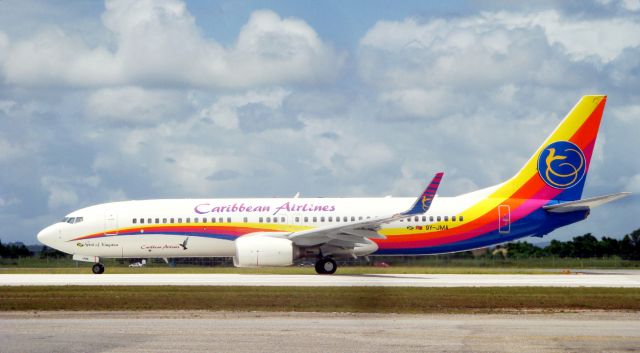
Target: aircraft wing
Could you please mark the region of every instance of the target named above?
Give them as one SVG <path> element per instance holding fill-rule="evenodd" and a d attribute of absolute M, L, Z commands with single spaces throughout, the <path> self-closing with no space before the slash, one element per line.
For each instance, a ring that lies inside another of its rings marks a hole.
<path fill-rule="evenodd" d="M 326 244 L 344 248 L 352 248 L 359 244 L 367 244 L 371 242 L 366 239 L 385 239 L 385 237 L 377 232 L 382 224 L 393 222 L 401 219 L 427 212 L 434 198 L 443 175 L 441 172 L 436 174 L 427 187 L 417 199 L 411 208 L 403 212 L 383 217 L 364 220 L 346 223 L 334 224 L 322 227 L 291 233 L 288 237 L 298 246 L 313 246 Z"/>
<path fill-rule="evenodd" d="M 601 205 L 610 202 L 623 198 L 631 194 L 628 192 L 622 192 L 614 194 L 596 197 L 573 201 L 543 206 L 543 208 L 549 212 L 558 213 L 563 213 L 582 210 L 587 210 Z"/>

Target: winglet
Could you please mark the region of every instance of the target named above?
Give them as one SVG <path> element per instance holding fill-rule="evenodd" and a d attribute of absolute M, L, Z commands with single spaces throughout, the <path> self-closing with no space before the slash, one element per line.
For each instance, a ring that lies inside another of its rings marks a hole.
<path fill-rule="evenodd" d="M 436 173 L 434 177 L 430 183 L 420 196 L 416 200 L 413 206 L 408 210 L 402 213 L 402 215 L 407 216 L 425 213 L 429 208 L 435 196 L 440 183 L 444 173 L 440 172 Z"/>

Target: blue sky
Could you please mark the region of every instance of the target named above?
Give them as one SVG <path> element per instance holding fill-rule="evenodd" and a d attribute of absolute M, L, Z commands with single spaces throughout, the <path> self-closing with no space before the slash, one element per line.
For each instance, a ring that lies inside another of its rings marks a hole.
<path fill-rule="evenodd" d="M 446 171 L 440 195 L 450 196 L 499 183 L 514 174 L 583 94 L 602 93 L 610 95 L 585 191 L 585 197 L 624 191 L 640 192 L 639 147 L 640 117 L 640 0 L 544 1 L 526 5 L 500 1 L 463 2 L 387 1 L 140 1 L 72 2 L 3 0 L 0 7 L 0 240 L 34 243 L 37 231 L 73 210 L 96 203 L 130 199 L 197 197 L 302 196 L 414 196 L 435 171 Z M 587 232 L 618 237 L 637 228 L 638 198 L 634 197 L 597 209 L 587 221 L 550 234 L 559 240 Z"/>

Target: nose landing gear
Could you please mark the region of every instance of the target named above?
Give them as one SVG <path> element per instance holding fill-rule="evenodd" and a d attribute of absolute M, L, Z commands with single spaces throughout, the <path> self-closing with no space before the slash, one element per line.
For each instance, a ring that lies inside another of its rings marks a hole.
<path fill-rule="evenodd" d="M 323 257 L 318 260 L 315 265 L 315 269 L 318 274 L 332 274 L 336 272 L 337 268 L 337 263 L 331 258 L 327 257 Z"/>
<path fill-rule="evenodd" d="M 100 274 L 104 273 L 104 265 L 100 263 L 95 263 L 92 267 L 92 272 L 95 274 Z"/>

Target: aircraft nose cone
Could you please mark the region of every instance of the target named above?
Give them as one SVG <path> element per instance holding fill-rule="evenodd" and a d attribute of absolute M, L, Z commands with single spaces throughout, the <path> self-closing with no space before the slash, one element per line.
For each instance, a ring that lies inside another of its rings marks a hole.
<path fill-rule="evenodd" d="M 52 233 L 51 226 L 49 226 L 40 231 L 37 235 L 37 238 L 40 243 L 50 246 Z"/>

